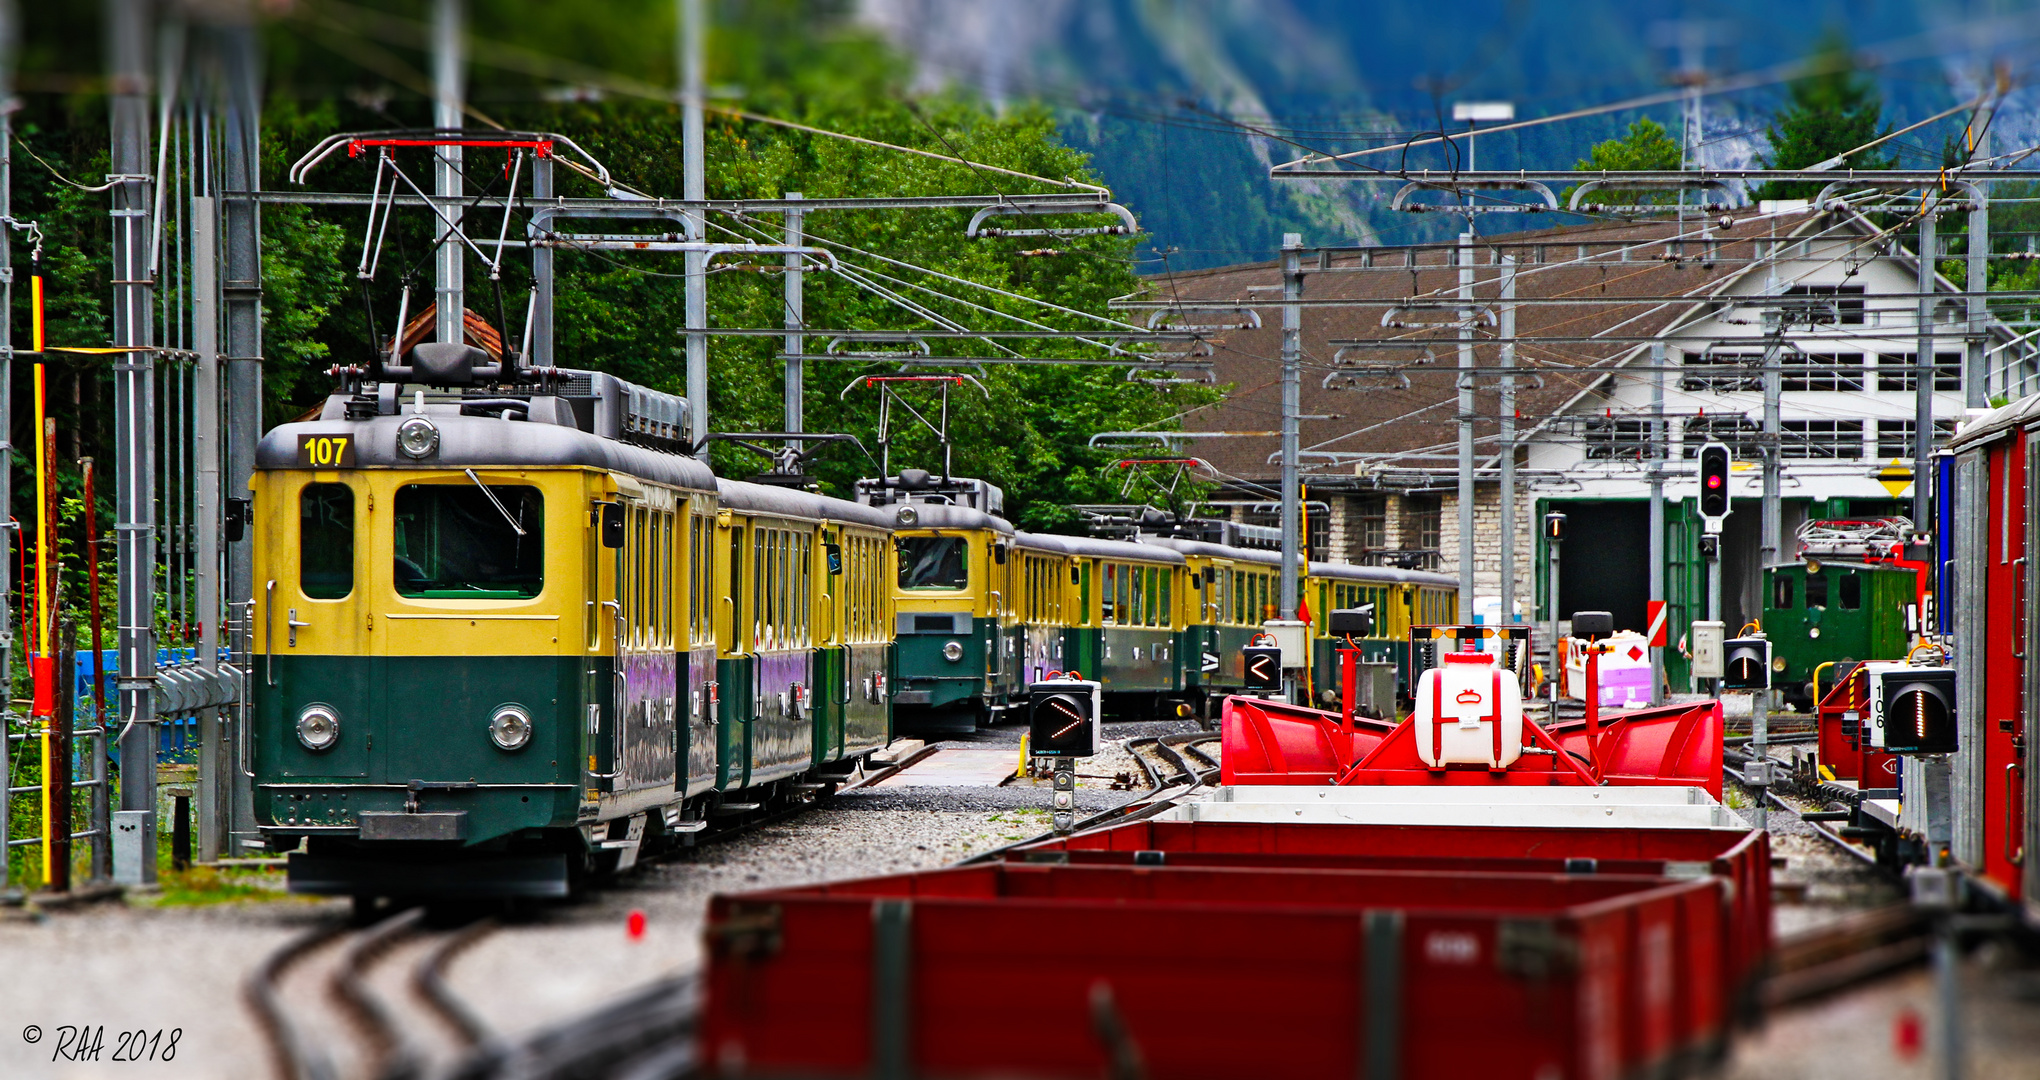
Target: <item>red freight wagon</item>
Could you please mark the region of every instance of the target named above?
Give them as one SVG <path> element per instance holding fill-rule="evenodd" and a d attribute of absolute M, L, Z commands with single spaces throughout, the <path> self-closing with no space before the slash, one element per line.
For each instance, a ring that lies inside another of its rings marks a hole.
<path fill-rule="evenodd" d="M 1683 881 L 1643 876 L 1003 863 L 713 899 L 710 909 L 708 1003 L 701 1030 L 704 1059 L 730 1074 L 832 1076 L 1100 1076 L 1136 1060 L 1150 1077 L 1330 1076 L 1608 1078 L 1690 1062 L 1718 1051 L 1727 1026 L 1729 883 L 1718 876 Z"/>
<path fill-rule="evenodd" d="M 1008 852 L 1007 859 L 1034 862 L 1058 859 L 1077 865 L 1225 866 L 1531 873 L 1583 873 L 1677 877 L 1719 876 L 1731 883 L 1731 916 L 1727 928 L 1731 983 L 1738 991 L 1753 992 L 1772 944 L 1771 858 L 1767 832 L 1747 828 L 1665 829 L 1385 825 L 1365 827 L 1320 823 L 1145 820 L 1061 839 L 1047 840 Z"/>

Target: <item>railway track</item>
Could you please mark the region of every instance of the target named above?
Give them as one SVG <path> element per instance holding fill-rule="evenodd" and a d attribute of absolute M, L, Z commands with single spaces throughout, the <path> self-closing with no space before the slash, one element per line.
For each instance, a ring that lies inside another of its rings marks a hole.
<path fill-rule="evenodd" d="M 1779 940 L 1773 952 L 1771 973 L 1763 985 L 1761 1006 L 1767 1009 L 1785 1008 L 1818 1000 L 1874 981 L 1927 960 L 1932 943 L 1930 922 L 1911 904 L 1903 901 L 1849 913 L 1826 925 Z M 1794 816 L 1834 848 L 1882 874 L 1875 853 L 1849 840 L 1823 821 L 1807 818 L 1807 813 L 1827 810 L 1819 802 L 1810 807 L 1767 787 L 1763 795 L 1769 806 Z M 1734 767 L 1723 768 L 1727 778 L 1743 784 L 1744 774 Z M 1730 752 L 1738 765 L 1747 762 L 1747 755 Z M 1808 741 L 1812 735 L 1784 741 Z"/>
<path fill-rule="evenodd" d="M 269 1045 L 272 1075 L 279 1080 L 411 1080 L 435 1074 L 433 1060 L 461 1058 L 496 1042 L 493 1033 L 444 981 L 453 959 L 492 932 L 497 924 L 484 918 L 446 927 L 431 926 L 425 908 L 408 908 L 363 927 L 338 922 L 315 927 L 276 950 L 245 982 L 243 998 Z M 400 952 L 408 952 L 408 974 L 393 986 L 379 973 Z"/>

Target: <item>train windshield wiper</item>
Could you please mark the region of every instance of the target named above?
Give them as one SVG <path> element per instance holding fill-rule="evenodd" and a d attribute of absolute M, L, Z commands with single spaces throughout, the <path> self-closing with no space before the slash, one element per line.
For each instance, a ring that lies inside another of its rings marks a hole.
<path fill-rule="evenodd" d="M 467 477 L 477 486 L 500 513 L 519 537 L 526 536 L 526 531 L 487 485 L 480 479 L 471 467 L 463 470 Z"/>

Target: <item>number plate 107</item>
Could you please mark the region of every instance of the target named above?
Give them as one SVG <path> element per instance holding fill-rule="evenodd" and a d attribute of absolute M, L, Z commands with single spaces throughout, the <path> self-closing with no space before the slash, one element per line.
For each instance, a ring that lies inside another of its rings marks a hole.
<path fill-rule="evenodd" d="M 321 468 L 352 468 L 356 463 L 355 441 L 352 435 L 301 434 L 298 438 L 297 463 L 300 467 Z"/>

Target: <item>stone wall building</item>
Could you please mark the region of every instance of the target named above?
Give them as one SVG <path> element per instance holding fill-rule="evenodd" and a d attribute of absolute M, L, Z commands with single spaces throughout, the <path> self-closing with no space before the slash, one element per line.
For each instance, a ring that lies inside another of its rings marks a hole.
<path fill-rule="evenodd" d="M 1457 368 L 1463 357 L 1477 368 L 1473 425 L 1476 444 L 1473 598 L 1500 594 L 1499 421 L 1500 312 L 1512 308 L 1517 331 L 1515 580 L 1521 614 L 1541 626 L 1553 610 L 1610 609 L 1620 625 L 1643 630 L 1650 571 L 1646 528 L 1652 384 L 1663 380 L 1667 590 L 1674 643 L 1703 611 L 1693 459 L 1701 442 L 1721 439 L 1736 453 L 1735 508 L 1723 539 L 1724 617 L 1734 627 L 1756 609 L 1762 573 L 1756 504 L 1762 397 L 1753 369 L 1765 354 L 1765 311 L 1786 311 L 1780 329 L 1784 551 L 1801 519 L 1907 513 L 1910 493 L 1884 466 L 1909 463 L 1914 393 L 1916 262 L 1901 242 L 1851 210 L 1816 212 L 1801 204 L 1768 204 L 1719 219 L 1598 224 L 1440 244 L 1317 252 L 1304 262 L 1304 299 L 1359 302 L 1302 308 L 1302 475 L 1313 509 L 1312 558 L 1459 572 Z M 1200 305 L 1191 323 L 1230 303 L 1260 314 L 1260 326 L 1214 334 L 1214 365 L 1229 398 L 1185 421 L 1191 431 L 1269 431 L 1280 414 L 1280 264 L 1260 263 L 1171 276 L 1151 296 Z M 1999 323 L 1968 317 L 1959 289 L 1937 278 L 1933 407 L 1940 438 L 1964 417 L 1965 396 L 2016 396 L 2035 385 L 2034 349 Z M 1213 498 L 1257 523 L 1276 523 L 1279 438 L 1188 439 L 1183 446 L 1211 462 L 1225 487 Z M 1550 596 L 1539 518 L 1563 510 L 1579 543 L 1561 546 L 1560 597 Z M 1461 277 L 1462 260 L 1473 271 L 1472 302 L 1459 308 Z M 1512 275 L 1516 305 L 1502 304 L 1502 282 Z"/>

